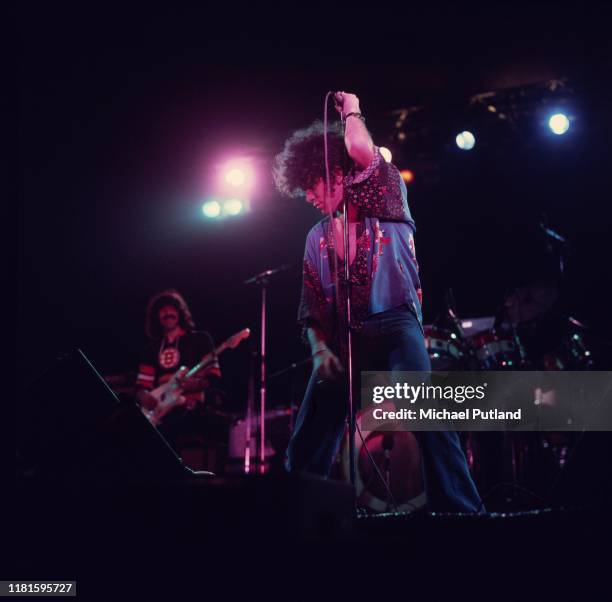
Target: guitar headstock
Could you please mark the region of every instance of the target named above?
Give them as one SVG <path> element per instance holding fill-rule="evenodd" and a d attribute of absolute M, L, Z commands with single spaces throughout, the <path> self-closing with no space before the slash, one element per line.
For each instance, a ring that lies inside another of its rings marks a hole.
<path fill-rule="evenodd" d="M 241 342 L 250 336 L 250 328 L 246 328 L 231 336 L 227 341 L 227 346 L 233 349 L 238 346 Z"/>
<path fill-rule="evenodd" d="M 185 376 L 190 377 L 196 375 L 210 363 L 212 359 L 216 359 L 216 356 L 225 350 L 229 348 L 233 349 L 239 345 L 241 341 L 242 341 L 250 336 L 250 329 L 246 328 L 233 335 L 212 351 L 203 357 L 201 361 L 189 371 Z"/>

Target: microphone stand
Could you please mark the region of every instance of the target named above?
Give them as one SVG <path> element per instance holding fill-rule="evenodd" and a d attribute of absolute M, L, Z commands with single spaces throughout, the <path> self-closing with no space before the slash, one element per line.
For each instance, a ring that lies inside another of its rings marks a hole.
<path fill-rule="evenodd" d="M 347 369 L 348 405 L 348 418 L 349 476 L 351 484 L 355 487 L 356 480 L 355 459 L 355 447 L 356 419 L 353 400 L 352 331 L 351 333 L 350 270 L 349 225 L 348 212 L 349 206 L 347 195 L 343 193 L 343 227 L 344 269 L 346 288 L 346 300 L 345 304 L 346 316 Z M 327 120 L 328 98 L 333 94 L 335 103 L 338 110 L 342 94 L 338 92 L 329 91 L 326 95 L 324 103 L 324 134 L 326 177 L 326 193 L 331 195 L 327 142 Z M 337 268 L 336 255 L 334 255 L 334 276 L 336 285 L 335 296 L 337 301 L 336 306 L 338 314 L 338 331 L 341 351 L 342 347 L 341 309 L 339 305 L 339 280 Z M 330 211 L 330 227 L 334 243 L 334 253 L 337 253 L 335 242 L 335 226 L 332 211 Z M 344 145 L 344 156 L 346 161 L 348 153 Z M 345 127 L 345 114 L 341 113 L 343 123 Z"/>
<path fill-rule="evenodd" d="M 356 462 L 355 453 L 356 417 L 353 396 L 353 376 L 352 353 L 351 310 L 350 259 L 349 237 L 348 201 L 346 195 L 344 195 L 343 202 L 343 236 L 344 258 L 344 271 L 346 287 L 346 300 L 345 304 L 346 316 L 347 369 L 348 404 L 349 428 L 348 438 L 349 450 L 349 476 L 351 484 L 355 487 L 356 481 Z"/>
<path fill-rule="evenodd" d="M 266 270 L 244 281 L 244 284 L 255 284 L 259 285 L 261 293 L 260 342 L 260 451 L 260 463 L 259 470 L 260 474 L 266 473 L 265 458 L 265 414 L 267 387 L 266 378 L 266 340 L 267 296 L 267 287 L 269 283 L 269 276 L 288 269 L 290 265 L 282 265 L 280 267 Z M 245 457 L 249 453 L 245 451 Z M 247 416 L 247 422 L 250 420 Z"/>
<path fill-rule="evenodd" d="M 393 437 L 391 433 L 388 432 L 383 434 L 382 445 L 384 453 L 384 472 L 387 485 L 387 499 L 385 513 L 393 503 L 391 491 L 391 454 L 394 444 Z"/>
<path fill-rule="evenodd" d="M 247 398 L 247 408 L 245 424 L 245 445 L 243 469 L 245 474 L 250 474 L 251 470 L 251 444 L 253 429 L 254 401 L 255 393 L 255 373 L 257 357 L 257 353 L 251 344 L 250 355 L 250 371 Z"/>

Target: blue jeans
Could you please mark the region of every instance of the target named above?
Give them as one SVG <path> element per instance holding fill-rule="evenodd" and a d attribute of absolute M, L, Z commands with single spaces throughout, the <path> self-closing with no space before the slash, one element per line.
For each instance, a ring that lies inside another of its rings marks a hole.
<path fill-rule="evenodd" d="M 294 431 L 287 450 L 286 469 L 291 472 L 308 472 L 324 476 L 328 476 L 344 435 L 347 412 L 346 392 L 342 382 L 317 384 L 316 379 L 312 374 L 297 417 Z M 369 317 L 362 330 L 353 337 L 354 400 L 359 400 L 360 371 L 430 371 L 431 367 L 421 327 L 414 313 L 405 305 Z M 482 503 L 471 476 L 457 434 L 451 430 L 414 433 L 420 445 L 425 489 L 430 511 L 446 512 L 477 512 L 482 510 Z"/>

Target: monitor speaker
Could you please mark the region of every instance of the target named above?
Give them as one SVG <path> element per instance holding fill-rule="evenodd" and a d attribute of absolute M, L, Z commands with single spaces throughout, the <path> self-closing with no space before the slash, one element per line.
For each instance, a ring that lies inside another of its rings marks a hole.
<path fill-rule="evenodd" d="M 155 427 L 149 423 L 134 401 L 120 401 L 81 350 L 74 350 L 60 358 L 22 391 L 18 400 L 17 415 L 17 458 L 23 474 L 48 479 L 76 479 L 80 482 L 101 483 L 132 482 L 160 483 L 184 478 L 188 472 L 178 456 Z"/>

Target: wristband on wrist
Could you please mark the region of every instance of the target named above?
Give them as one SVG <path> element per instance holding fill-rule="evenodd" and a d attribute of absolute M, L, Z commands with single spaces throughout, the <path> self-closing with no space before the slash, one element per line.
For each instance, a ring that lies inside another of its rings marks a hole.
<path fill-rule="evenodd" d="M 365 123 L 365 118 L 362 114 L 361 112 L 350 112 L 344 117 L 344 121 L 345 123 L 347 119 L 352 116 L 359 118 L 361 121 Z"/>

